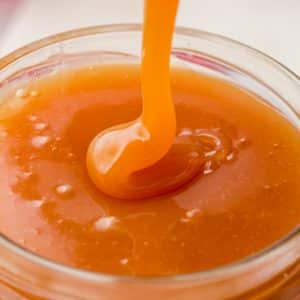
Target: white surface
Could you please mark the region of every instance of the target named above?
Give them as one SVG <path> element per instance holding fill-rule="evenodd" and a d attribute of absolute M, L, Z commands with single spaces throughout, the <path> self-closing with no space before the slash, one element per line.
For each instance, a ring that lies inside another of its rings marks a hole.
<path fill-rule="evenodd" d="M 276 58 L 300 75 L 300 0 L 182 0 L 177 24 L 218 33 L 236 39 L 261 50 Z M 79 27 L 101 24 L 127 22 L 141 22 L 143 1 L 138 0 L 25 0 L 16 14 L 11 26 L 1 41 L 0 50 L 0 56 L 5 54 L 29 42 L 54 33 Z"/>

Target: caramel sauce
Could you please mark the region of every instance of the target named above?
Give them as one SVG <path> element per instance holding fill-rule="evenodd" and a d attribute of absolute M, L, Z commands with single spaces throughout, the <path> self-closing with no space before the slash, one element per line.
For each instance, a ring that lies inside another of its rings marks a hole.
<path fill-rule="evenodd" d="M 180 140 L 184 147 L 169 151 L 170 160 L 163 160 L 146 175 L 133 178 L 139 183 L 149 182 L 149 173 L 156 180 L 163 179 L 175 170 L 186 168 L 186 161 L 179 160 L 178 165 L 174 164 L 181 150 L 186 152 L 186 146 L 197 149 L 190 152 L 191 159 L 201 158 L 200 169 L 192 181 L 171 192 L 139 201 L 119 199 L 108 196 L 96 187 L 90 178 L 86 168 L 86 154 L 91 141 L 100 132 L 115 125 L 122 124 L 138 119 L 142 112 L 143 100 L 139 65 L 96 65 L 91 68 L 72 68 L 39 78 L 19 88 L 3 99 L 0 109 L 1 143 L 0 154 L 0 231 L 29 250 L 53 260 L 76 267 L 113 274 L 156 275 L 168 275 L 200 271 L 236 261 L 263 249 L 281 238 L 300 223 L 300 163 L 300 146 L 299 131 L 274 109 L 264 104 L 255 96 L 235 86 L 218 79 L 181 69 L 172 70 L 172 93 L 177 119 L 175 138 Z"/>

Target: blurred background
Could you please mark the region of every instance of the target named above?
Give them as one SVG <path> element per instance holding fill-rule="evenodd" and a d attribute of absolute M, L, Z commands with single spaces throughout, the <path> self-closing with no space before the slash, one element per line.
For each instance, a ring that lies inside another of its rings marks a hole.
<path fill-rule="evenodd" d="M 177 24 L 183 26 L 192 27 L 221 34 L 238 40 L 254 47 L 276 58 L 295 72 L 300 76 L 300 0 L 181 0 L 181 4 Z M 143 11 L 143 0 L 18 0 L 0 0 L 0 57 L 23 45 L 51 34 L 80 27 L 102 24 L 128 22 L 141 22 Z"/>

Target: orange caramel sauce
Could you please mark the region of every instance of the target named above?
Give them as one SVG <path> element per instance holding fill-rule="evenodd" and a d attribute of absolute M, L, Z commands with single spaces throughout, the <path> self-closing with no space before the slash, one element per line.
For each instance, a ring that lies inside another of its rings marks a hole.
<path fill-rule="evenodd" d="M 172 74 L 172 92 L 177 120 L 175 139 L 179 139 L 198 151 L 194 156 L 203 159 L 197 176 L 190 182 L 175 191 L 140 201 L 119 200 L 108 196 L 95 187 L 86 169 L 86 154 L 91 140 L 100 132 L 110 127 L 137 119 L 142 114 L 142 97 L 140 69 L 137 65 L 96 65 L 91 68 L 73 68 L 37 79 L 4 96 L 0 109 L 1 146 L 0 151 L 0 231 L 24 247 L 38 254 L 61 263 L 90 270 L 114 274 L 155 275 L 181 274 L 209 269 L 241 259 L 258 251 L 280 239 L 299 224 L 300 216 L 300 141 L 298 129 L 272 108 L 264 104 L 255 96 L 237 87 L 223 81 L 182 69 L 173 69 Z M 175 166 L 166 160 L 158 169 L 148 173 L 163 178 Z M 135 180 L 149 180 L 139 176 Z"/>
<path fill-rule="evenodd" d="M 170 54 L 176 14 L 179 0 L 162 1 L 158 0 L 145 0 L 145 8 L 141 73 L 141 83 L 143 103 L 143 109 L 141 115 L 135 120 L 106 129 L 95 137 L 88 148 L 87 159 L 87 167 L 91 178 L 99 189 L 111 196 L 126 199 L 140 199 L 165 193 L 175 189 L 189 181 L 199 172 L 203 159 L 199 154 L 199 145 L 195 145 L 191 140 L 187 144 L 185 139 L 175 138 L 176 130 L 176 118 L 170 84 Z M 164 170 L 163 177 L 160 170 Z"/>

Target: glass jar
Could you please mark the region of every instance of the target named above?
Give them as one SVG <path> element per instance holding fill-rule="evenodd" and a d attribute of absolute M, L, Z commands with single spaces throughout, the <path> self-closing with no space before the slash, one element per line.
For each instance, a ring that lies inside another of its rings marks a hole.
<path fill-rule="evenodd" d="M 145 278 L 94 273 L 65 266 L 38 256 L 30 252 L 6 238 L 4 233 L 0 237 L 0 291 L 1 299 L 102 300 L 167 300 L 171 299 L 184 300 L 260 299 L 295 300 L 300 298 L 300 229 L 296 228 L 289 235 L 263 251 L 241 261 L 215 269 L 202 272 L 177 276 Z M 266 103 L 286 116 L 300 130 L 300 81 L 298 77 L 279 63 L 258 51 L 232 40 L 214 34 L 186 28 L 177 28 L 173 44 L 172 65 L 192 69 L 197 72 L 206 73 L 230 82 L 261 97 Z M 81 64 L 89 65 L 124 61 L 138 63 L 140 59 L 141 26 L 136 24 L 121 24 L 87 28 L 59 34 L 33 43 L 18 50 L 0 60 L 0 94 L 18 82 L 32 80 L 63 68 L 68 68 Z"/>

